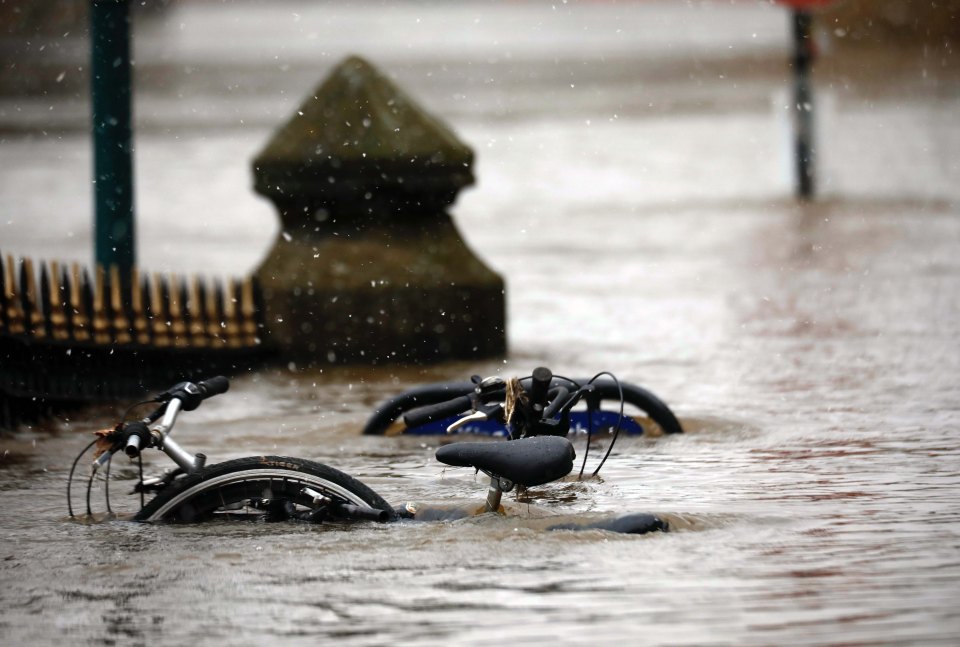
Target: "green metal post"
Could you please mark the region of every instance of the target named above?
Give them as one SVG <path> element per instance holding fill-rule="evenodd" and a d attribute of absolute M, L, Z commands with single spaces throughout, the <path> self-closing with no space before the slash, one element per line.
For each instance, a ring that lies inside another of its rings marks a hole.
<path fill-rule="evenodd" d="M 130 29 L 129 0 L 91 0 L 91 63 L 95 198 L 95 261 L 106 267 L 116 265 L 122 270 L 130 270 L 135 263 L 132 149 Z"/>
<path fill-rule="evenodd" d="M 794 56 L 794 90 L 796 137 L 795 146 L 797 183 L 796 188 L 798 197 L 802 199 L 811 199 L 815 191 L 814 103 L 811 79 L 811 71 L 814 55 L 814 47 L 812 33 L 812 16 L 810 12 L 795 8 L 793 16 Z"/>

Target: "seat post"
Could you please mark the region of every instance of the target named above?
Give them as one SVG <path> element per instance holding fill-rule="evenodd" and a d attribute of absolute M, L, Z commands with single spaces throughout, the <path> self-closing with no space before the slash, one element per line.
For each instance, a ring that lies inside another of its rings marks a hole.
<path fill-rule="evenodd" d="M 501 499 L 503 491 L 500 485 L 500 479 L 495 476 L 491 476 L 490 483 L 485 504 L 485 512 L 499 512 L 500 508 Z"/>

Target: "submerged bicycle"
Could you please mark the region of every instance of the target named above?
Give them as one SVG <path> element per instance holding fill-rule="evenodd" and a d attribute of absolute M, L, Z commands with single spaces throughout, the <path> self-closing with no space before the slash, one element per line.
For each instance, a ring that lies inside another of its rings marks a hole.
<path fill-rule="evenodd" d="M 481 512 L 502 513 L 501 498 L 504 491 L 523 490 L 562 479 L 573 471 L 576 452 L 566 436 L 570 431 L 574 408 L 583 400 L 591 411 L 606 392 L 596 378 L 582 383 L 555 375 L 543 366 L 524 379 L 473 378 L 471 392 L 418 408 L 406 408 L 403 416 L 409 429 L 454 417 L 447 427 L 449 433 L 487 420 L 503 428 L 508 442 L 453 442 L 437 449 L 436 460 L 451 466 L 470 467 L 491 477 L 487 497 L 482 509 L 439 510 L 407 504 L 396 509 L 371 488 L 344 472 L 311 460 L 282 456 L 255 456 L 207 465 L 204 453 L 191 454 L 170 437 L 180 412 L 195 410 L 207 398 L 226 392 L 230 384 L 223 376 L 195 383 L 182 382 L 144 404 L 158 405 L 141 420 L 126 421 L 127 415 L 112 429 L 102 431 L 74 460 L 67 483 L 68 512 L 73 518 L 72 483 L 78 461 L 95 445 L 98 449 L 87 484 L 86 513 L 91 516 L 91 489 L 98 475 L 103 475 L 107 512 L 111 512 L 109 494 L 110 466 L 118 451 L 137 461 L 139 478 L 133 493 L 140 495 L 140 510 L 132 517 L 138 521 L 200 522 L 221 519 L 256 519 L 316 523 L 354 521 L 392 522 L 411 519 L 424 521 L 462 517 Z M 621 516 L 589 524 L 559 524 L 548 529 L 599 529 L 638 534 L 669 529 L 666 523 L 655 515 L 643 513 Z M 158 477 L 144 478 L 141 454 L 146 449 L 161 450 L 177 465 Z M 593 474 L 597 474 L 613 447 L 621 428 L 617 423 L 606 454 Z M 613 378 L 620 392 L 620 416 L 623 420 L 624 388 Z M 582 477 L 589 448 L 589 437 L 580 473 Z"/>
<path fill-rule="evenodd" d="M 606 429 L 616 429 L 631 436 L 646 433 L 652 422 L 663 434 L 683 433 L 681 424 L 669 407 L 652 392 L 640 386 L 621 381 L 611 374 L 604 372 L 589 379 L 572 379 L 550 375 L 548 399 L 562 403 L 564 396 L 589 384 L 590 388 L 580 396 L 581 408 L 567 407 L 564 426 L 546 421 L 539 425 L 539 432 L 580 433 L 593 434 Z M 379 404 L 364 426 L 363 433 L 369 435 L 444 435 L 465 409 L 457 409 L 477 395 L 481 396 L 484 405 L 504 398 L 504 383 L 475 394 L 477 384 L 475 380 L 434 383 L 412 388 Z M 472 417 L 453 426 L 456 433 L 498 436 L 510 436 L 505 422 L 496 418 Z M 441 408 L 441 415 L 416 415 L 408 419 L 406 413 L 436 404 Z M 535 374 L 518 381 L 524 389 L 533 388 Z M 627 414 L 623 405 L 628 405 L 644 416 Z M 606 403 L 614 403 L 614 408 L 605 408 Z"/>

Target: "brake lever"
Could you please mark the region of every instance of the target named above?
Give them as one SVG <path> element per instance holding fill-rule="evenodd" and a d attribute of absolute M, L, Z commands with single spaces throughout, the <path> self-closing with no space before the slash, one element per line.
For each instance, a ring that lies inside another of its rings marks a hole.
<path fill-rule="evenodd" d="M 446 429 L 446 433 L 452 433 L 459 428 L 472 422 L 476 422 L 485 420 L 489 417 L 483 411 L 477 411 L 476 412 L 460 418 L 449 425 Z"/>
<path fill-rule="evenodd" d="M 490 419 L 492 415 L 496 414 L 496 418 L 503 418 L 503 404 L 497 403 L 477 410 L 473 413 L 460 418 L 449 425 L 446 430 L 447 434 L 452 433 L 458 429 L 472 422 L 477 422 Z"/>

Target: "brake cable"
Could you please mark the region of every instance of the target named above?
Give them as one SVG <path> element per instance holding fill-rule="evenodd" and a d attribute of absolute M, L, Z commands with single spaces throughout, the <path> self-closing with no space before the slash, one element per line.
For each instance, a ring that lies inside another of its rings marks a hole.
<path fill-rule="evenodd" d="M 75 517 L 72 505 L 72 483 L 75 473 L 76 468 L 81 458 L 103 437 L 97 437 L 81 450 L 75 458 L 73 462 L 68 476 L 67 491 L 68 514 L 71 518 Z M 107 512 L 112 512 L 109 501 L 109 481 L 110 467 L 113 457 L 107 465 L 105 472 L 105 492 L 107 508 Z M 131 411 L 137 407 L 148 404 L 157 403 L 156 399 L 136 403 L 128 407 L 121 417 L 121 424 L 123 424 L 129 416 Z M 90 494 L 95 473 L 92 473 L 87 485 L 86 502 L 87 516 L 92 515 L 92 510 L 90 504 Z M 142 465 L 141 463 L 140 477 L 142 483 Z"/>
<path fill-rule="evenodd" d="M 86 513 L 88 517 L 92 516 L 92 511 L 90 501 L 92 486 L 94 480 L 96 475 L 96 471 L 92 471 L 89 478 L 86 493 Z"/>
<path fill-rule="evenodd" d="M 107 512 L 108 514 L 112 514 L 112 510 L 110 504 L 109 492 L 110 472 L 112 464 L 112 454 L 107 464 L 105 472 L 104 489 L 105 500 Z"/>
<path fill-rule="evenodd" d="M 100 438 L 95 438 L 78 454 L 74 460 L 69 473 L 67 487 L 67 497 L 69 517 L 73 518 L 74 516 L 71 499 L 71 490 L 72 482 L 76 467 L 79 461 L 82 457 Z"/>
<path fill-rule="evenodd" d="M 619 415 L 610 444 L 604 456 L 595 470 L 593 471 L 592 476 L 596 476 L 611 453 L 615 443 L 619 436 L 621 430 L 624 413 L 625 399 L 621 383 L 615 375 L 608 371 L 602 371 L 589 380 L 587 384 L 591 384 L 603 375 L 607 375 L 613 380 L 617 387 L 620 401 L 619 406 Z M 588 419 L 588 424 L 587 445 L 584 454 L 584 458 L 578 478 L 582 478 L 583 472 L 585 468 L 587 456 L 589 452 L 590 442 L 592 435 L 592 414 Z M 588 412 L 592 411 L 588 406 Z"/>
<path fill-rule="evenodd" d="M 587 436 L 583 459 L 580 471 L 578 475 L 578 480 L 582 480 L 582 478 L 590 448 L 593 426 L 592 422 L 593 418 L 593 407 L 588 403 L 587 412 Z"/>
<path fill-rule="evenodd" d="M 142 452 L 138 452 L 137 455 L 138 461 L 139 483 L 140 496 L 141 508 L 145 507 L 145 501 L 143 481 L 143 473 L 142 456 Z"/>

